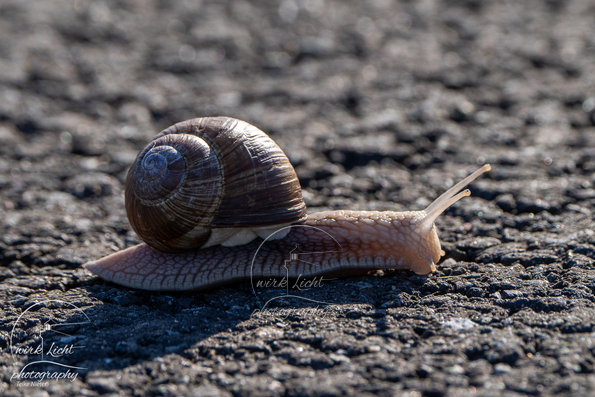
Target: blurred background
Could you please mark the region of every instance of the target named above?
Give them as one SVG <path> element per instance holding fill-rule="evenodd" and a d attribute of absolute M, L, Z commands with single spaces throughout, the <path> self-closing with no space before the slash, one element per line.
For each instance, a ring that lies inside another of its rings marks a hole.
<path fill-rule="evenodd" d="M 585 177 L 576 183 L 577 195 L 588 200 L 595 198 L 590 176 L 595 168 L 592 148 L 595 141 L 595 5 L 589 0 L 561 1 L 396 1 L 294 0 L 272 1 L 170 1 L 4 0 L 0 5 L 0 161 L 3 210 L 42 209 L 41 217 L 51 217 L 57 205 L 69 215 L 43 223 L 51 231 L 91 228 L 90 219 L 116 216 L 111 222 L 123 222 L 123 187 L 126 171 L 140 149 L 162 129 L 178 121 L 201 116 L 224 115 L 244 119 L 269 133 L 284 149 L 297 170 L 309 207 L 420 209 L 456 180 L 487 161 L 495 165 L 491 178 L 502 182 L 476 191 L 485 198 L 498 200 L 501 209 L 515 211 L 524 194 L 529 196 L 532 211 L 562 209 L 569 201 L 547 182 L 553 178 Z M 79 211 L 77 198 L 97 205 L 95 215 L 69 216 Z M 17 224 L 23 215 L 8 215 L 7 227 Z M 527 188 L 526 180 L 541 181 Z"/>

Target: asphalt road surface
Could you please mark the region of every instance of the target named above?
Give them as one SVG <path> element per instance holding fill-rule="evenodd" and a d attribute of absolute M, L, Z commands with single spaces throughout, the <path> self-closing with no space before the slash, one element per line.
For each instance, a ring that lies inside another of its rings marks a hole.
<path fill-rule="evenodd" d="M 0 1 L 0 395 L 4 396 L 426 396 L 587 396 L 595 394 L 595 220 L 595 6 L 591 0 L 497 1 L 284 0 L 280 1 L 6 0 Z M 171 293 L 134 290 L 103 281 L 81 267 L 86 262 L 139 243 L 126 218 L 123 193 L 126 174 L 137 153 L 163 128 L 189 118 L 216 115 L 241 118 L 264 130 L 284 149 L 296 170 L 310 212 L 327 209 L 419 210 L 482 163 L 492 164 L 492 170 L 470 185 L 472 195 L 456 204 L 436 221 L 445 255 L 433 274 L 421 277 L 405 270 L 320 281 L 308 289 L 272 287 L 254 291 L 248 282 L 196 292 Z"/>

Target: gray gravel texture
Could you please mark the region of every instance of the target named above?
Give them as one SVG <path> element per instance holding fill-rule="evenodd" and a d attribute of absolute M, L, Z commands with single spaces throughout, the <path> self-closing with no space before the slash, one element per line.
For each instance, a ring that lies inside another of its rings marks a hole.
<path fill-rule="evenodd" d="M 0 307 L 0 395 L 5 396 L 336 396 L 586 396 L 595 394 L 595 224 L 592 213 L 595 209 L 595 6 L 591 0 L 497 1 L 284 0 L 280 1 L 50 0 L 0 1 Z M 255 295 L 249 282 L 195 293 L 155 293 L 128 289 L 100 280 L 80 267 L 83 263 L 139 242 L 126 220 L 123 196 L 125 175 L 137 152 L 160 130 L 181 120 L 208 115 L 228 115 L 251 122 L 274 137 L 296 168 L 309 209 L 421 209 L 480 164 L 491 163 L 494 169 L 471 185 L 472 195 L 451 208 L 436 222 L 446 255 L 434 274 L 420 277 L 404 270 L 333 280 L 305 291 L 290 291 L 300 298 L 284 298 L 285 288 L 270 288 Z M 42 339 L 46 363 L 25 365 L 38 359 Z M 31 379 L 34 375 L 51 377 L 71 375 L 68 379 Z"/>

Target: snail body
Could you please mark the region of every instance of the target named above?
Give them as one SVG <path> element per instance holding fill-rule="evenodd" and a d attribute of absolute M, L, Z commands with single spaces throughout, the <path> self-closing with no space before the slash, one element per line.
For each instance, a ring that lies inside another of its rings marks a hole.
<path fill-rule="evenodd" d="M 307 216 L 296 174 L 281 150 L 264 132 L 240 120 L 219 117 L 194 119 L 177 124 L 161 132 L 139 155 L 128 174 L 126 190 L 126 208 L 131 225 L 145 243 L 117 252 L 95 261 L 86 263 L 84 267 L 106 280 L 129 287 L 150 290 L 196 290 L 253 278 L 313 277 L 323 275 L 346 276 L 365 273 L 377 269 L 406 269 L 422 275 L 436 270 L 435 265 L 443 254 L 433 221 L 450 206 L 471 192 L 463 187 L 491 168 L 485 165 L 451 188 L 422 211 L 324 211 Z M 197 152 L 186 152 L 183 146 L 188 143 L 199 146 Z M 202 167 L 199 172 L 188 169 L 194 163 Z"/>

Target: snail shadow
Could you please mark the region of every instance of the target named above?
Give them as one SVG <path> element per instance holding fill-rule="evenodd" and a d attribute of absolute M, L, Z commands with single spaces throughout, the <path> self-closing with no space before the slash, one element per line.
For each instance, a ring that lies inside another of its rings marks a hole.
<path fill-rule="evenodd" d="M 229 287 L 219 287 L 203 291 L 178 293 L 153 292 L 130 289 L 96 279 L 81 287 L 88 299 L 72 302 L 66 307 L 47 309 L 61 312 L 52 328 L 60 332 L 47 333 L 43 342 L 46 347 L 53 346 L 67 352 L 51 359 L 52 362 L 36 364 L 36 371 L 66 371 L 58 365 L 75 367 L 71 371 L 83 376 L 90 371 L 108 371 L 140 366 L 142 372 L 157 359 L 172 356 L 179 360 L 200 361 L 202 356 L 208 358 L 213 349 L 219 353 L 231 354 L 235 348 L 233 344 L 251 335 L 251 329 L 283 323 L 290 327 L 300 327 L 307 322 L 315 326 L 323 317 L 351 317 L 358 306 L 379 311 L 382 304 L 398 299 L 398 293 L 416 288 L 410 279 L 422 277 L 399 272 L 388 277 L 366 276 L 326 280 L 316 286 L 286 293 L 286 288 L 267 288 L 254 292 L 249 281 Z M 21 337 L 15 339 L 14 347 L 35 346 L 38 339 L 32 340 L 24 322 L 19 329 Z M 19 360 L 23 364 L 37 359 L 29 354 L 28 360 Z M 40 316 L 48 318 L 48 313 L 39 312 Z M 290 284 L 300 280 L 289 279 Z M 395 286 L 400 286 L 396 294 Z"/>
<path fill-rule="evenodd" d="M 218 288 L 210 291 L 178 293 L 168 293 L 133 290 L 97 279 L 93 280 L 80 288 L 87 297 L 64 307 L 52 307 L 42 314 L 39 310 L 40 318 L 22 322 L 16 328 L 14 347 L 25 353 L 24 348 L 42 346 L 45 353 L 51 349 L 60 348 L 63 353 L 36 365 L 34 371 L 65 372 L 57 366 L 72 366 L 71 371 L 83 376 L 90 371 L 107 371 L 127 368 L 173 354 L 190 360 L 194 359 L 194 349 L 200 349 L 200 344 L 215 334 L 232 330 L 241 322 L 249 318 L 251 313 L 247 308 L 233 304 L 241 299 L 249 299 L 250 291 L 248 285 L 238 288 Z M 33 333 L 30 324 L 43 324 L 44 318 L 55 317 L 59 310 L 60 316 L 51 326 L 53 332 L 46 332 L 43 339 Z M 25 366 L 40 359 L 30 351 L 16 358 L 19 365 Z"/>

